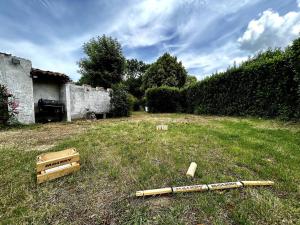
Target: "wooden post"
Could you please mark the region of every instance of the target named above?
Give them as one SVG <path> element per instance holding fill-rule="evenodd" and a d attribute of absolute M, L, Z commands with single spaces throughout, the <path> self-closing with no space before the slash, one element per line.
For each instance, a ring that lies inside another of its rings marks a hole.
<path fill-rule="evenodd" d="M 193 178 L 197 167 L 197 164 L 194 162 L 193 161 L 190 165 L 186 174 L 187 177 L 189 177 Z"/>

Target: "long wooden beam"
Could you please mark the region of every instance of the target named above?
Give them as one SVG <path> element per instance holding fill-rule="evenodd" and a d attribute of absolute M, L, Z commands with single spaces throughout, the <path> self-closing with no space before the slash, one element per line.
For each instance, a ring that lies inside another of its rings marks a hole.
<path fill-rule="evenodd" d="M 240 181 L 238 182 L 231 182 L 221 183 L 198 185 L 185 186 L 175 187 L 168 187 L 164 188 L 147 190 L 139 191 L 136 192 L 136 196 L 139 197 L 147 196 L 164 194 L 173 193 L 195 192 L 203 192 L 211 190 L 211 191 L 216 190 L 222 190 L 238 188 L 250 186 L 269 186 L 274 185 L 274 181 Z"/>

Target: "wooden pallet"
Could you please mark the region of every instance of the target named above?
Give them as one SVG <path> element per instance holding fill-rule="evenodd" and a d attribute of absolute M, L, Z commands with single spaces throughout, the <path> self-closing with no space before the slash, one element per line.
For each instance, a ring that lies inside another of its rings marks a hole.
<path fill-rule="evenodd" d="M 38 156 L 37 159 L 37 164 L 36 168 L 37 172 L 37 182 L 38 184 L 61 177 L 79 170 L 80 169 L 80 165 L 79 163 L 80 159 L 79 154 L 76 150 L 75 148 L 71 148 L 62 151 L 46 153 Z"/>

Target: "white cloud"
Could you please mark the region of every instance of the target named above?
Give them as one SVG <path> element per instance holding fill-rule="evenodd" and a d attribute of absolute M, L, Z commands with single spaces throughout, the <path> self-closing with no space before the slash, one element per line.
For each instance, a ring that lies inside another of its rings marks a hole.
<path fill-rule="evenodd" d="M 43 45 L 38 45 L 29 41 L 24 40 L 20 40 L 16 42 L 12 41 L 2 40 L 0 38 L 1 46 L 1 51 L 8 52 L 16 56 L 21 57 L 28 59 L 32 62 L 32 66 L 36 68 L 64 73 L 71 77 L 72 79 L 76 80 L 80 77 L 77 72 L 78 67 L 76 64 L 77 59 L 73 53 L 78 50 L 78 46 L 81 46 L 81 41 L 77 40 L 62 42 L 56 42 L 50 43 L 47 46 Z"/>
<path fill-rule="evenodd" d="M 187 42 L 193 42 L 209 28 L 215 19 L 221 16 L 236 12 L 244 6 L 253 4 L 259 0 L 220 0 L 217 2 L 206 0 L 143 0 L 131 5 L 126 9 L 124 9 L 123 14 L 119 16 L 118 22 L 112 25 L 111 34 L 116 36 L 119 39 L 123 46 L 132 47 L 141 47 L 150 46 L 167 41 L 178 35 L 179 37 Z"/>
<path fill-rule="evenodd" d="M 178 55 L 178 59 L 182 61 L 184 66 L 188 69 L 193 69 L 201 71 L 201 75 L 197 74 L 198 75 L 198 79 L 202 79 L 203 77 L 208 76 L 217 71 L 220 72 L 226 70 L 230 66 L 232 66 L 235 62 L 237 65 L 244 61 L 248 58 L 243 51 L 238 48 L 238 44 L 235 42 L 230 42 L 222 46 L 215 49 L 209 53 L 205 54 L 189 53 L 183 53 Z"/>
<path fill-rule="evenodd" d="M 300 0 L 297 0 L 298 7 L 300 7 Z"/>
<path fill-rule="evenodd" d="M 38 20 L 39 14 L 33 15 L 30 5 L 22 3 L 21 7 L 27 14 L 32 16 L 34 22 L 32 27 L 37 29 L 39 34 L 44 34 L 49 40 L 46 45 L 32 39 L 23 37 L 15 37 L 15 40 L 0 38 L 1 50 L 32 60 L 33 67 L 66 73 L 75 80 L 79 78 L 77 62 L 80 56 L 79 52 L 83 43 L 98 35 L 106 34 L 115 37 L 121 42 L 122 46 L 132 50 L 129 54 L 139 58 L 140 51 L 133 51 L 136 47 L 155 46 L 161 48 L 157 54 L 144 57 L 147 62 L 157 57 L 165 51 L 169 51 L 183 61 L 184 66 L 202 76 L 209 75 L 217 70 L 221 71 L 225 69 L 235 61 L 238 63 L 262 48 L 278 46 L 286 46 L 293 39 L 299 35 L 300 28 L 299 17 L 300 12 L 290 12 L 284 15 L 268 10 L 262 13 L 258 19 L 250 21 L 247 29 L 238 40 L 229 38 L 236 35 L 247 20 L 241 21 L 235 28 L 220 34 L 224 40 L 216 40 L 217 36 L 214 31 L 224 31 L 225 24 L 216 23 L 224 18 L 228 19 L 261 0 L 221 0 L 217 1 L 209 0 L 131 0 L 118 11 L 107 2 L 107 10 L 111 11 L 105 19 L 97 21 L 87 29 L 83 28 L 68 36 L 59 36 L 53 27 L 45 26 L 44 20 Z M 58 21 L 68 14 L 72 15 L 72 11 L 65 5 L 46 0 L 40 2 Z M 7 32 L 12 29 L 25 32 L 28 27 L 19 25 L 19 21 L 12 21 L 8 18 L 2 23 L 7 25 Z M 203 47 L 209 41 L 208 46 L 205 53 L 201 52 Z M 176 36 L 176 41 L 169 41 Z M 300 8 L 300 0 L 297 1 Z M 0 17 L 3 22 L 4 16 Z M 100 13 L 102 8 L 98 8 Z M 221 30 L 219 26 L 223 26 Z"/>
<path fill-rule="evenodd" d="M 300 30 L 300 12 L 290 12 L 282 16 L 277 13 L 270 10 L 265 10 L 262 14 L 259 19 L 255 20 L 251 20 L 248 25 L 247 29 L 242 36 L 238 40 L 242 49 L 250 50 L 252 52 L 259 50 L 265 49 L 269 47 L 284 47 L 288 45 L 291 41 L 299 36 Z"/>
<path fill-rule="evenodd" d="M 167 0 L 163 1 L 157 0 L 144 0 L 132 5 L 125 9 L 122 15 L 119 15 L 119 19 L 113 26 L 110 33 L 118 37 L 123 46 L 133 47 L 146 46 L 150 46 L 170 39 L 171 37 L 166 33 L 171 24 L 169 18 L 174 12 L 179 5 L 176 0 Z"/>

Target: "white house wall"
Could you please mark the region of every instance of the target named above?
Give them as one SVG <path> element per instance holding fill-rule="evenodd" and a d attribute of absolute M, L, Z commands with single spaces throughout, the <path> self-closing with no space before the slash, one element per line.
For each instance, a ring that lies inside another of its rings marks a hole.
<path fill-rule="evenodd" d="M 13 64 L 12 61 L 13 56 L 6 54 L 0 53 L 0 83 L 5 85 L 8 89 L 15 97 L 19 105 L 17 118 L 20 123 L 29 124 L 35 122 L 34 111 L 33 86 L 32 78 L 30 77 L 30 73 L 32 65 L 31 66 L 31 61 L 22 58 L 14 57 L 20 61 L 20 64 Z"/>

